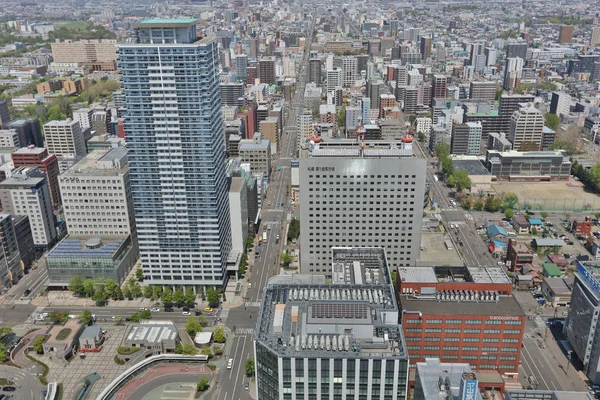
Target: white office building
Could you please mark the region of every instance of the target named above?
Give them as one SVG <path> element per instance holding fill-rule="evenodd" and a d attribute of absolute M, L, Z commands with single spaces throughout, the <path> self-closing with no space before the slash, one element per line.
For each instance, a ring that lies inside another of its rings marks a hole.
<path fill-rule="evenodd" d="M 342 69 L 343 73 L 342 86 L 347 87 L 353 86 L 355 84 L 357 77 L 357 61 L 356 57 L 352 56 L 346 56 L 342 58 Z"/>
<path fill-rule="evenodd" d="M 342 87 L 343 85 L 343 73 L 342 69 L 332 69 L 327 71 L 327 93 L 334 92 L 337 87 Z"/>
<path fill-rule="evenodd" d="M 507 58 L 505 67 L 504 76 L 504 85 L 503 83 L 504 90 L 510 91 L 515 90 L 522 77 L 522 73 L 524 64 L 524 60 L 518 56 L 513 58 Z"/>
<path fill-rule="evenodd" d="M 82 130 L 84 131 L 92 127 L 92 116 L 94 112 L 91 108 L 83 108 L 73 111 L 73 119 L 79 123 Z"/>
<path fill-rule="evenodd" d="M 57 156 L 71 157 L 84 156 L 86 153 L 86 147 L 83 132 L 78 121 L 70 119 L 63 121 L 51 121 L 43 125 L 46 146 L 49 153 Z"/>

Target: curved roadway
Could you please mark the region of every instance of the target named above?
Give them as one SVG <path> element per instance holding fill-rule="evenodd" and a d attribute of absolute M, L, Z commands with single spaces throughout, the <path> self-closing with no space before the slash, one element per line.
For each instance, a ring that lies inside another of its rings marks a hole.
<path fill-rule="evenodd" d="M 21 369 L 16 367 L 5 365 L 0 365 L 0 376 L 12 381 L 17 389 L 15 392 L 2 392 L 2 394 L 11 395 L 11 400 L 43 400 L 42 391 L 46 389 L 41 385 L 36 377 Z"/>

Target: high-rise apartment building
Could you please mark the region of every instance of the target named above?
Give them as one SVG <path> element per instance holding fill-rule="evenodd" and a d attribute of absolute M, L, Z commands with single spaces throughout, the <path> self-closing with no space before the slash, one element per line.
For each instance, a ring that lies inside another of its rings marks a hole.
<path fill-rule="evenodd" d="M 2 212 L 0 215 L 0 244 L 2 248 L 2 252 L 0 252 L 0 283 L 1 287 L 6 288 L 11 286 L 23 276 L 23 270 L 21 267 L 21 258 L 19 250 L 19 246 L 11 214 Z"/>
<path fill-rule="evenodd" d="M 513 150 L 526 151 L 537 151 L 541 149 L 543 138 L 544 116 L 538 109 L 530 105 L 524 105 L 523 107 L 514 112 L 511 121 L 511 125 L 508 138 L 513 145 Z"/>
<path fill-rule="evenodd" d="M 362 125 L 369 124 L 370 124 L 371 120 L 370 115 L 371 103 L 370 98 L 366 97 L 362 97 L 361 102 L 362 124 Z"/>
<path fill-rule="evenodd" d="M 424 61 L 425 61 L 431 57 L 431 53 L 432 41 L 431 37 L 421 37 L 420 40 L 420 52 Z"/>
<path fill-rule="evenodd" d="M 17 150 L 12 153 L 12 160 L 15 168 L 22 167 L 38 167 L 41 171 L 45 173 L 51 198 L 51 201 L 54 209 L 58 208 L 62 203 L 59 185 L 58 178 L 60 172 L 58 158 L 53 154 L 49 154 L 48 149 L 32 146 L 28 146 Z"/>
<path fill-rule="evenodd" d="M 127 146 L 129 150 L 129 167 L 142 267 L 148 284 L 155 285 L 189 286 L 199 290 L 208 287 L 222 287 L 226 282 L 226 266 L 231 247 L 231 239 L 221 105 L 219 89 L 217 40 L 197 37 L 196 19 L 175 19 L 171 20 L 145 20 L 136 24 L 136 43 L 119 46 L 119 64 L 123 78 L 122 88 L 126 105 Z M 181 58 L 186 59 L 186 68 L 181 67 Z M 148 66 L 140 69 L 140 63 Z"/>
<path fill-rule="evenodd" d="M 390 266 L 394 269 L 399 266 L 412 266 L 419 256 L 423 202 L 425 190 L 425 161 L 413 157 L 411 144 L 371 141 L 362 146 L 353 140 L 317 143 L 300 162 L 300 190 L 302 197 L 300 208 L 301 218 L 301 273 L 329 275 L 331 263 L 331 248 L 337 246 L 373 246 L 385 248 Z M 335 188 L 335 192 L 330 192 L 328 188 Z"/>
<path fill-rule="evenodd" d="M 346 56 L 342 58 L 342 70 L 343 74 L 342 81 L 342 86 L 347 87 L 354 85 L 357 77 L 357 61 L 355 57 L 351 56 Z"/>
<path fill-rule="evenodd" d="M 321 75 L 322 73 L 321 60 L 317 58 L 311 58 L 309 61 L 309 82 L 312 82 L 319 86 L 321 85 Z"/>
<path fill-rule="evenodd" d="M 528 45 L 526 42 L 510 41 L 506 43 L 506 58 L 520 58 L 524 60 L 527 58 L 527 53 Z"/>
<path fill-rule="evenodd" d="M 61 42 L 58 40 L 51 44 L 52 55 L 55 63 L 80 63 L 90 67 L 94 70 L 108 71 L 112 71 L 116 69 L 117 49 L 117 42 L 113 39 L 89 39 L 77 41 L 67 40 Z"/>
<path fill-rule="evenodd" d="M 562 44 L 572 43 L 573 36 L 575 28 L 574 26 L 570 25 L 562 25 L 560 28 L 558 40 L 559 43 Z"/>
<path fill-rule="evenodd" d="M 17 131 L 19 138 L 19 142 L 21 146 L 25 146 L 34 145 L 37 147 L 44 147 L 44 138 L 41 130 L 40 123 L 38 119 L 19 119 L 9 123 L 8 129 L 13 129 Z"/>
<path fill-rule="evenodd" d="M 265 83 L 270 85 L 276 83 L 275 62 L 275 57 L 269 56 L 271 57 L 265 57 L 261 58 L 258 62 L 258 77 L 261 83 Z"/>
<path fill-rule="evenodd" d="M 343 71 L 340 69 L 332 69 L 327 71 L 327 93 L 333 92 L 338 87 L 342 87 L 343 85 Z"/>
<path fill-rule="evenodd" d="M 124 237 L 134 234 L 134 220 L 133 199 L 130 184 L 127 155 L 127 148 L 113 148 L 106 150 L 97 150 L 93 151 L 59 177 L 60 189 L 64 199 L 63 208 L 69 234 L 75 236 L 108 238 L 118 236 Z M 86 202 L 86 199 L 101 199 L 99 203 Z"/>
<path fill-rule="evenodd" d="M 73 112 L 73 119 L 78 122 L 79 122 L 81 130 L 84 131 L 92 128 L 92 117 L 94 113 L 94 110 L 90 108 L 81 108 Z"/>
<path fill-rule="evenodd" d="M 504 80 L 503 84 L 504 90 L 510 91 L 515 90 L 520 81 L 522 76 L 523 66 L 523 59 L 518 57 L 514 58 L 510 58 L 506 59 L 506 63 L 504 73 Z"/>
<path fill-rule="evenodd" d="M 485 61 L 485 65 L 488 66 L 494 66 L 496 65 L 497 57 L 497 51 L 495 48 L 491 47 L 486 47 L 484 50 Z"/>
<path fill-rule="evenodd" d="M 240 83 L 220 83 L 221 102 L 223 106 L 236 106 L 240 107 L 244 105 L 244 83 L 240 82 Z"/>
<path fill-rule="evenodd" d="M 408 362 L 406 346 L 398 321 L 398 311 L 385 253 L 381 248 L 329 248 L 333 261 L 334 277 L 328 286 L 322 276 L 292 275 L 277 277 L 269 281 L 263 292 L 261 313 L 258 318 L 254 345 L 256 365 L 257 398 L 265 400 L 336 399 L 344 400 L 373 399 L 401 400 L 407 398 Z"/>
<path fill-rule="evenodd" d="M 8 105 L 9 104 L 4 101 L 0 100 L 0 129 L 8 129 L 8 128 L 10 121 L 10 117 Z"/>
<path fill-rule="evenodd" d="M 377 79 L 370 79 L 367 81 L 366 96 L 370 98 L 370 103 L 371 109 L 379 110 L 380 106 L 380 96 L 384 91 L 385 84 L 384 84 L 383 80 Z"/>
<path fill-rule="evenodd" d="M 590 39 L 590 46 L 596 46 L 600 45 L 600 27 L 593 27 L 591 32 Z"/>
<path fill-rule="evenodd" d="M 550 106 L 550 113 L 559 116 L 567 116 L 570 112 L 570 108 L 572 101 L 570 95 L 564 92 L 553 92 L 552 94 Z"/>
<path fill-rule="evenodd" d="M 308 109 L 305 108 L 297 117 L 297 121 L 298 143 L 297 148 L 300 149 L 303 144 L 307 143 L 314 133 L 314 129 L 312 112 Z"/>
<path fill-rule="evenodd" d="M 235 56 L 234 62 L 235 70 L 235 74 L 238 79 L 242 81 L 246 81 L 247 79 L 248 56 L 244 54 L 239 54 Z"/>
<path fill-rule="evenodd" d="M 47 182 L 42 172 L 37 167 L 19 167 L 12 171 L 12 176 L 0 182 L 0 201 L 2 204 L 2 210 L 14 216 L 19 216 L 24 215 L 28 216 L 34 243 L 37 247 L 45 249 L 52 245 L 58 236 L 55 228 L 55 224 Z"/>
<path fill-rule="evenodd" d="M 453 123 L 452 127 L 451 148 L 451 153 L 457 155 L 479 155 L 481 151 L 482 131 L 482 126 L 480 122 L 468 122 L 461 124 Z"/>
<path fill-rule="evenodd" d="M 447 79 L 445 75 L 434 74 L 432 81 L 432 98 L 438 99 L 439 98 L 445 98 L 447 95 Z"/>
<path fill-rule="evenodd" d="M 70 119 L 63 121 L 51 121 L 43 125 L 48 152 L 57 156 L 84 156 L 86 153 L 85 143 L 83 133 L 78 122 Z"/>
<path fill-rule="evenodd" d="M 493 103 L 495 101 L 496 91 L 496 82 L 490 81 L 471 81 L 469 89 L 469 99 L 476 101 Z"/>
<path fill-rule="evenodd" d="M 498 132 L 500 132 L 508 134 L 510 127 L 511 123 L 511 119 L 514 112 L 519 109 L 521 103 L 530 103 L 534 101 L 534 96 L 530 95 L 517 95 L 502 94 L 500 98 L 499 109 L 499 113 Z"/>

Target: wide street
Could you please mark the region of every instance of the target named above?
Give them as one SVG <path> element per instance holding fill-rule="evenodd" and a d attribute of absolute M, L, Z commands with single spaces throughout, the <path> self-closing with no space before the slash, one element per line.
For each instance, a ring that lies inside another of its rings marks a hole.
<path fill-rule="evenodd" d="M 0 365 L 0 376 L 13 382 L 17 390 L 10 395 L 12 395 L 11 400 L 39 400 L 43 399 L 42 392 L 44 389 L 40 384 L 36 376 L 34 376 L 27 371 L 12 366 L 4 365 Z"/>

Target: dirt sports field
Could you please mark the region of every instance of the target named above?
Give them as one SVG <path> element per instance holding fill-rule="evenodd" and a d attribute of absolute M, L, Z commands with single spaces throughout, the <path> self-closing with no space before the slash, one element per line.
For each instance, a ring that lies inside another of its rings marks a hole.
<path fill-rule="evenodd" d="M 496 182 L 492 184 L 492 188 L 501 196 L 506 193 L 511 192 L 515 193 L 519 199 L 519 204 L 522 208 L 524 204 L 531 204 L 533 209 L 551 211 L 564 211 L 600 210 L 600 196 L 596 194 L 585 191 L 582 183 L 572 179 L 568 181 L 542 182 Z"/>

